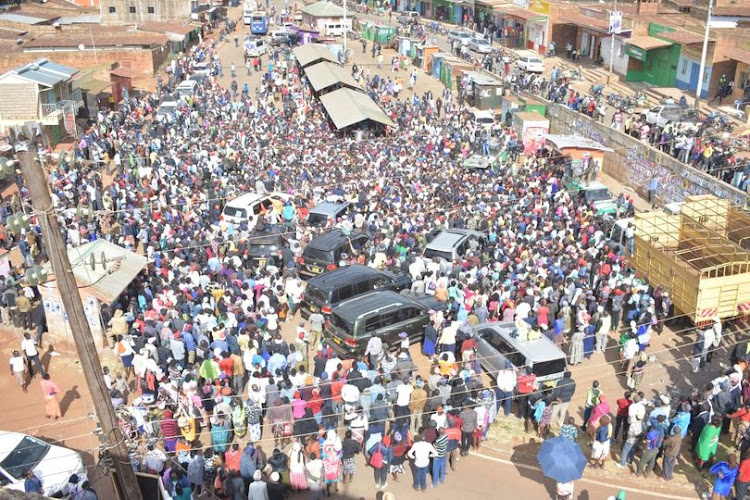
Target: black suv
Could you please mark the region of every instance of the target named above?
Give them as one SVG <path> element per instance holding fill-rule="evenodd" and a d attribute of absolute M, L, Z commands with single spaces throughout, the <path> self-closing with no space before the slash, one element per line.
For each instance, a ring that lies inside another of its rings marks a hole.
<path fill-rule="evenodd" d="M 281 250 L 288 245 L 288 240 L 287 235 L 291 230 L 282 225 L 277 226 L 266 226 L 251 233 L 248 239 L 248 257 L 253 263 L 263 267 L 270 258 L 273 258 L 277 266 L 281 266 Z"/>
<path fill-rule="evenodd" d="M 400 332 L 406 332 L 411 342 L 419 341 L 423 338 L 424 327 L 429 321 L 429 310 L 442 310 L 446 308 L 446 303 L 437 301 L 434 297 L 428 295 L 416 298 L 400 294 L 394 291 L 375 291 L 349 299 L 333 307 L 330 319 L 325 325 L 324 336 L 335 351 L 347 357 L 352 357 L 363 353 L 370 338 L 374 336 L 380 337 L 385 345 L 392 347 L 397 346 Z"/>
<path fill-rule="evenodd" d="M 309 280 L 305 289 L 301 307 L 301 314 L 304 319 L 309 318 L 310 314 L 316 312 L 330 314 L 333 306 L 356 296 L 376 290 L 393 290 L 398 291 L 410 289 L 412 280 L 408 274 L 400 273 L 396 274 L 386 271 L 381 271 L 362 265 L 351 265 L 314 277 Z"/>
<path fill-rule="evenodd" d="M 352 233 L 347 236 L 340 229 L 335 229 L 312 239 L 303 252 L 298 262 L 300 275 L 310 277 L 318 275 L 324 272 L 336 269 L 344 254 L 351 255 L 355 252 L 362 252 L 370 242 L 370 237 L 363 233 Z"/>

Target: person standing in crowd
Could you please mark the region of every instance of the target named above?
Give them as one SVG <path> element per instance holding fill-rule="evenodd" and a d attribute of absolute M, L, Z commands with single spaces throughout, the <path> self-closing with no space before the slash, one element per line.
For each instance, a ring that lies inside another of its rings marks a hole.
<path fill-rule="evenodd" d="M 426 491 L 427 487 L 426 477 L 431 458 L 437 457 L 437 452 L 433 445 L 416 437 L 414 443 L 407 453 L 407 457 L 413 460 L 414 470 L 414 481 L 413 488 L 417 491 Z"/>
<path fill-rule="evenodd" d="M 46 417 L 48 419 L 52 418 L 56 420 L 64 415 L 62 414 L 58 396 L 60 389 L 57 384 L 51 381 L 49 374 L 44 373 L 40 384 L 41 390 L 44 397 Z"/>

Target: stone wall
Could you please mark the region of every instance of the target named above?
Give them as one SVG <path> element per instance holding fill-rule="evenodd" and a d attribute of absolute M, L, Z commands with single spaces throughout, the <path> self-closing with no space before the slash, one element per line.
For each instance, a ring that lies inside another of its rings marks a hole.
<path fill-rule="evenodd" d="M 694 168 L 686 165 L 667 155 L 629 136 L 559 104 L 549 103 L 547 109 L 547 117 L 550 121 L 550 133 L 577 135 L 587 137 L 613 149 L 616 153 L 607 155 L 603 167 L 604 171 L 646 197 L 648 183 L 655 175 L 660 181 L 660 186 L 657 196 L 664 203 L 683 201 L 688 195 L 711 194 L 730 200 L 733 204 L 743 207 L 748 207 L 750 200 L 748 194 Z"/>

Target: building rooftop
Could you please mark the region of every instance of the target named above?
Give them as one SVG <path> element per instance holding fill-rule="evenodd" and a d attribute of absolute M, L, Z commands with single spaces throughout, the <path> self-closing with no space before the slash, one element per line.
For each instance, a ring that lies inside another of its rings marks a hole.
<path fill-rule="evenodd" d="M 91 36 L 87 36 L 83 37 L 78 34 L 59 33 L 46 35 L 42 35 L 28 42 L 24 46 L 25 50 L 35 50 L 73 48 L 78 48 L 81 43 L 87 46 L 92 43 L 99 49 L 117 47 L 150 47 L 164 45 L 167 41 L 167 36 L 163 34 L 132 31 L 134 32 L 115 33 L 102 33 L 92 32 Z"/>
<path fill-rule="evenodd" d="M 325 1 L 320 1 L 315 3 L 301 7 L 300 10 L 303 14 L 309 15 L 313 17 L 343 17 L 344 12 L 342 8 L 332 3 Z"/>
<path fill-rule="evenodd" d="M 51 88 L 60 83 L 66 82 L 71 79 L 73 75 L 77 74 L 78 70 L 50 62 L 49 60 L 42 58 L 33 62 L 14 69 L 0 76 L 0 79 L 4 77 L 14 75 L 46 87 Z"/>

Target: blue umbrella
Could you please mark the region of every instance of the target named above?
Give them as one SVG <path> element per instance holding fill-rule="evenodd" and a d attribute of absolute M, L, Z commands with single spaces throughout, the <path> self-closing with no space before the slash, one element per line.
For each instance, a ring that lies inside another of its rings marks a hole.
<path fill-rule="evenodd" d="M 582 477 L 587 460 L 581 449 L 577 443 L 561 436 L 544 441 L 537 455 L 537 459 L 541 467 L 542 472 L 545 476 L 560 482 L 568 482 L 576 480 Z"/>

